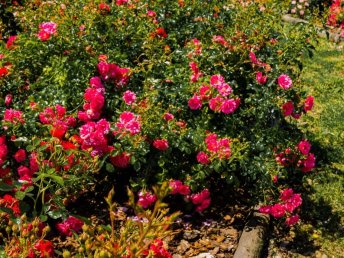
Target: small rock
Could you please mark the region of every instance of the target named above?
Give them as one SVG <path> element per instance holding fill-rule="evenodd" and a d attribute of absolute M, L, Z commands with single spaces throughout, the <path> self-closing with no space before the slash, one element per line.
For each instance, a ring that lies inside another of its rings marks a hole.
<path fill-rule="evenodd" d="M 214 258 L 214 256 L 209 253 L 202 253 L 196 256 L 190 257 L 193 258 Z"/>

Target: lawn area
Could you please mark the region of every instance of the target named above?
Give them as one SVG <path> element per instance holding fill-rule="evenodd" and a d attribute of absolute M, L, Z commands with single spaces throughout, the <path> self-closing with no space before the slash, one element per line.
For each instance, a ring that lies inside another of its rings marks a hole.
<path fill-rule="evenodd" d="M 339 257 L 344 254 L 344 159 L 344 110 L 343 106 L 344 98 L 344 69 L 343 65 L 344 55 L 343 46 L 339 46 L 335 44 L 321 41 L 315 54 L 313 59 L 307 60 L 302 78 L 305 87 L 309 88 L 316 101 L 314 112 L 304 120 L 302 126 L 306 131 L 312 141 L 318 143 L 318 163 L 319 167 L 318 174 L 314 176 L 311 185 L 313 191 L 310 198 L 314 206 L 304 210 L 316 221 L 312 237 L 315 239 L 314 243 L 321 246 L 321 250 L 330 256 Z"/>
<path fill-rule="evenodd" d="M 343 46 L 321 40 L 312 58 L 304 58 L 304 70 L 301 79 L 306 90 L 315 97 L 315 107 L 308 115 L 299 120 L 298 126 L 314 145 L 317 161 L 317 170 L 306 182 L 308 194 L 304 194 L 303 217 L 302 225 L 294 231 L 289 234 L 293 239 L 292 243 L 285 239 L 278 243 L 283 253 L 287 250 L 287 256 L 299 257 L 303 255 L 315 257 L 343 257 L 344 251 L 344 151 L 344 110 L 343 106 L 344 100 L 344 69 L 343 65 L 344 55 Z M 270 255 L 275 256 L 276 252 L 270 250 Z"/>

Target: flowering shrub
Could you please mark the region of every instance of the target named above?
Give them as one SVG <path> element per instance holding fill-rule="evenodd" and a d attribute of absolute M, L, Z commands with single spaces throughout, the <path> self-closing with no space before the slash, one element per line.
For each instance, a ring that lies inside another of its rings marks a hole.
<path fill-rule="evenodd" d="M 331 5 L 329 8 L 329 14 L 327 22 L 328 25 L 338 27 L 342 30 L 341 36 L 344 37 L 344 1 L 340 0 L 333 0 Z"/>
<path fill-rule="evenodd" d="M 196 211 L 203 212 L 211 203 L 212 186 L 222 183 L 236 187 L 244 185 L 253 191 L 261 192 L 261 187 L 271 187 L 271 176 L 275 175 L 274 148 L 282 146 L 295 146 L 300 136 L 293 128 L 297 120 L 312 109 L 314 98 L 301 91 L 298 78 L 302 69 L 300 54 L 306 54 L 312 50 L 311 39 L 315 34 L 310 25 L 296 26 L 282 23 L 279 17 L 282 12 L 279 1 L 272 1 L 225 4 L 214 1 L 173 1 L 167 6 L 158 1 L 114 1 L 110 3 L 78 0 L 59 0 L 52 2 L 30 1 L 21 6 L 11 5 L 5 10 L 13 13 L 20 28 L 14 35 L 7 33 L 0 47 L 0 111 L 1 115 L 0 144 L 0 196 L 7 199 L 0 206 L 12 219 L 24 212 L 40 217 L 43 221 L 60 219 L 57 228 L 65 236 L 80 232 L 81 223 L 72 218 L 67 205 L 83 193 L 99 186 L 110 189 L 115 182 L 119 185 L 124 174 L 135 191 L 140 192 L 136 207 L 148 212 L 160 198 L 145 189 L 161 182 L 174 179 L 171 183 L 173 194 L 181 194 L 196 206 Z M 280 171 L 310 172 L 316 164 L 314 155 L 298 148 L 279 156 Z M 157 241 L 146 246 L 150 253 L 163 253 L 161 242 Z M 48 246 L 45 241 L 39 246 Z"/>

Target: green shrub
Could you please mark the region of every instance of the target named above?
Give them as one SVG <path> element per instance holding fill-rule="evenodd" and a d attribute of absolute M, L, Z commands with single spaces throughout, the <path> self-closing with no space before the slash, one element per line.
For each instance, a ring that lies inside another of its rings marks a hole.
<path fill-rule="evenodd" d="M 42 199 L 42 213 L 47 213 L 44 197 L 45 191 L 63 211 L 63 203 L 59 200 L 87 189 L 89 183 L 99 180 L 109 188 L 124 175 L 136 190 L 143 186 L 150 186 L 172 178 L 184 181 L 194 190 L 222 183 L 237 187 L 245 185 L 257 192 L 271 184 L 271 177 L 277 173 L 273 151 L 275 147 L 294 145 L 303 138 L 292 120 L 306 113 L 305 104 L 306 94 L 300 90 L 298 78 L 302 69 L 303 56 L 311 53 L 314 31 L 310 24 L 291 25 L 282 23 L 279 15 L 285 11 L 273 1 L 262 4 L 254 3 L 245 6 L 229 1 L 127 1 L 119 1 L 106 4 L 98 1 L 65 1 L 26 1 L 25 5 L 10 7 L 22 32 L 0 47 L 0 51 L 4 56 L 0 61 L 3 73 L 0 77 L 1 111 L 4 115 L 2 133 L 5 138 L 2 142 L 8 149 L 8 154 L 2 157 L 2 170 L 11 170 L 1 182 L 5 185 L 12 181 L 16 187 L 23 187 L 23 173 L 17 169 L 24 165 L 28 170 L 21 200 L 26 201 L 31 195 L 27 188 Z M 13 156 L 19 149 L 25 149 L 28 155 L 19 163 Z M 35 156 L 39 168 L 34 171 L 30 162 Z M 64 193 L 60 199 L 56 193 Z"/>

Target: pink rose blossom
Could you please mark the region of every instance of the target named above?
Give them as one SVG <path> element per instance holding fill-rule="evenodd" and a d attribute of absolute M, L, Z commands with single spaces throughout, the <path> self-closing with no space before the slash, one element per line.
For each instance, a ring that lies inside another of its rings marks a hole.
<path fill-rule="evenodd" d="M 218 91 L 221 95 L 225 97 L 231 94 L 233 90 L 232 89 L 229 84 L 225 83 L 222 84 L 217 87 Z"/>
<path fill-rule="evenodd" d="M 223 101 L 220 108 L 223 113 L 225 114 L 229 114 L 233 113 L 236 109 L 237 108 L 237 104 L 235 100 L 233 99 L 227 99 Z"/>
<path fill-rule="evenodd" d="M 153 10 L 148 10 L 147 12 L 147 16 L 150 17 L 156 17 L 156 12 L 152 11 Z"/>
<path fill-rule="evenodd" d="M 203 201 L 200 205 L 196 207 L 196 211 L 198 212 L 202 212 L 210 206 L 211 202 L 211 198 L 208 198 L 204 200 Z"/>
<path fill-rule="evenodd" d="M 306 159 L 302 160 L 301 159 L 302 163 L 303 167 L 302 166 L 302 171 L 305 172 L 310 172 L 315 166 L 315 157 L 313 153 L 309 153 Z"/>
<path fill-rule="evenodd" d="M 51 136 L 54 137 L 61 139 L 63 138 L 68 129 L 68 126 L 64 121 L 58 120 L 52 124 L 52 129 L 50 131 Z"/>
<path fill-rule="evenodd" d="M 284 206 L 285 210 L 291 213 L 298 207 L 302 204 L 302 199 L 300 194 L 293 194 L 285 201 Z"/>
<path fill-rule="evenodd" d="M 128 0 L 116 0 L 116 5 L 120 6 L 121 5 L 125 5 L 123 4 L 128 3 Z"/>
<path fill-rule="evenodd" d="M 140 116 L 137 116 L 131 112 L 127 111 L 125 111 L 120 115 L 119 120 L 116 124 L 116 126 L 119 130 L 119 132 L 123 132 L 127 131 L 132 135 L 138 134 L 139 133 L 141 129 L 141 125 L 139 121 L 140 120 Z M 118 133 L 118 131 L 114 132 L 117 133 Z"/>
<path fill-rule="evenodd" d="M 13 124 L 17 124 L 19 123 L 24 124 L 25 122 L 23 118 L 23 113 L 21 111 L 12 109 L 6 109 L 4 115 L 4 121 L 5 121 L 9 122 Z"/>
<path fill-rule="evenodd" d="M 102 82 L 100 77 L 96 76 L 94 78 L 93 76 L 90 80 L 90 84 L 91 88 L 97 89 L 101 89 L 104 94 L 103 89 L 105 92 L 104 86 Z"/>
<path fill-rule="evenodd" d="M 312 110 L 314 103 L 314 97 L 312 96 L 308 96 L 305 100 L 304 106 L 303 108 L 305 112 L 307 112 L 311 110 Z"/>
<path fill-rule="evenodd" d="M 171 194 L 175 194 L 188 195 L 190 194 L 190 188 L 189 186 L 182 183 L 181 181 L 177 180 L 172 180 L 169 185 L 172 191 L 171 190 Z"/>
<path fill-rule="evenodd" d="M 55 34 L 57 30 L 57 24 L 53 22 L 44 22 L 39 25 L 39 29 L 40 27 L 41 31 L 43 31 L 49 34 Z"/>
<path fill-rule="evenodd" d="M 270 213 L 273 217 L 278 218 L 280 218 L 284 216 L 286 212 L 284 205 L 277 203 L 278 204 L 274 204 L 271 208 Z"/>
<path fill-rule="evenodd" d="M 153 194 L 149 192 L 144 192 L 140 191 L 138 195 L 139 199 L 137 204 L 143 208 L 145 209 L 152 205 L 157 199 L 156 195 Z"/>
<path fill-rule="evenodd" d="M 197 161 L 201 164 L 209 164 L 210 162 L 208 155 L 204 152 L 203 153 L 202 151 L 198 153 L 197 156 Z"/>
<path fill-rule="evenodd" d="M 190 197 L 191 200 L 194 205 L 197 205 L 196 210 L 197 212 L 201 212 L 210 206 L 211 201 L 209 189 L 205 189 L 199 193 L 193 194 Z"/>
<path fill-rule="evenodd" d="M 278 182 L 278 177 L 279 176 L 275 175 L 272 180 L 275 184 Z"/>
<path fill-rule="evenodd" d="M 289 116 L 293 113 L 294 109 L 294 105 L 292 101 L 288 101 L 288 102 L 282 105 L 283 115 L 285 116 Z"/>
<path fill-rule="evenodd" d="M 39 170 L 39 166 L 37 158 L 37 153 L 31 153 L 29 160 L 30 168 L 30 170 L 34 173 L 38 171 Z"/>
<path fill-rule="evenodd" d="M 165 113 L 163 117 L 165 121 L 169 121 L 174 119 L 174 115 L 170 113 Z"/>
<path fill-rule="evenodd" d="M 14 36 L 10 36 L 8 39 L 7 43 L 6 44 L 6 48 L 8 49 L 12 49 L 13 47 L 13 45 L 15 41 L 17 38 L 17 37 L 15 34 Z"/>
<path fill-rule="evenodd" d="M 169 144 L 167 140 L 165 139 L 157 139 L 153 141 L 153 146 L 157 149 L 163 151 L 167 150 L 169 148 Z"/>
<path fill-rule="evenodd" d="M 285 222 L 287 226 L 291 226 L 296 224 L 299 220 L 299 216 L 300 215 L 296 214 L 295 215 L 288 217 Z"/>
<path fill-rule="evenodd" d="M 125 100 L 126 105 L 130 105 L 134 103 L 136 99 L 136 94 L 134 92 L 127 90 L 128 91 L 124 92 L 123 97 L 124 102 Z"/>
<path fill-rule="evenodd" d="M 218 153 L 218 157 L 221 159 L 227 159 L 231 156 L 230 141 L 228 138 L 223 138 L 218 141 L 219 150 Z"/>
<path fill-rule="evenodd" d="M 224 46 L 228 46 L 229 45 L 227 41 L 225 40 L 223 36 L 213 36 L 212 40 L 214 41 L 212 42 L 218 43 Z"/>
<path fill-rule="evenodd" d="M 0 144 L 0 158 L 1 160 L 5 160 L 7 156 L 8 152 L 8 148 L 6 144 Z"/>
<path fill-rule="evenodd" d="M 102 13 L 103 14 L 110 12 L 110 10 L 111 10 L 109 5 L 105 3 L 100 3 L 98 7 L 99 9 Z"/>
<path fill-rule="evenodd" d="M 188 104 L 189 108 L 193 110 L 196 110 L 201 108 L 202 106 L 202 102 L 200 97 L 195 94 L 190 100 L 189 98 Z"/>
<path fill-rule="evenodd" d="M 210 83 L 212 87 L 217 88 L 224 83 L 225 83 L 224 77 L 219 74 L 215 74 L 217 75 L 212 75 L 210 79 Z"/>
<path fill-rule="evenodd" d="M 48 33 L 42 30 L 40 31 L 39 31 L 38 35 L 37 35 L 40 40 L 42 41 L 46 41 L 50 39 L 51 34 Z"/>
<path fill-rule="evenodd" d="M 209 104 L 209 108 L 214 111 L 217 112 L 221 111 L 222 103 L 223 105 L 224 100 L 221 96 L 217 96 L 215 97 L 210 99 Z"/>
<path fill-rule="evenodd" d="M 57 230 L 62 234 L 66 236 L 70 236 L 72 235 L 72 231 L 76 232 L 80 232 L 84 223 L 83 221 L 73 216 L 69 216 L 63 223 L 58 223 L 56 226 Z"/>
<path fill-rule="evenodd" d="M 117 65 L 112 63 L 108 63 L 104 61 L 102 61 L 97 64 L 98 71 L 101 77 L 104 81 L 110 81 L 115 83 L 118 88 L 120 88 L 128 83 L 129 79 L 129 72 L 130 72 L 129 68 L 122 68 Z"/>
<path fill-rule="evenodd" d="M 201 73 L 196 62 L 190 62 L 189 67 L 192 69 L 193 73 L 190 78 L 191 82 L 197 82 L 199 78 L 203 76 L 203 73 Z"/>
<path fill-rule="evenodd" d="M 298 145 L 299 152 L 300 151 L 303 155 L 307 155 L 309 152 L 311 148 L 311 147 L 310 143 L 306 140 L 302 140 Z"/>
<path fill-rule="evenodd" d="M 206 85 L 202 85 L 199 90 L 199 94 L 201 98 L 201 100 L 204 100 L 205 101 L 210 99 L 211 95 L 211 90 L 210 86 Z"/>
<path fill-rule="evenodd" d="M 301 114 L 295 113 L 294 112 L 291 116 L 296 119 L 299 119 L 301 116 Z"/>
<path fill-rule="evenodd" d="M 13 156 L 17 162 L 21 162 L 25 160 L 26 158 L 26 153 L 24 149 L 19 149 Z"/>
<path fill-rule="evenodd" d="M 294 193 L 293 194 L 293 189 L 289 188 L 290 189 L 284 189 L 281 193 L 280 199 L 283 201 L 287 201 L 288 200 L 292 197 Z"/>
<path fill-rule="evenodd" d="M 259 208 L 259 212 L 262 213 L 266 214 L 270 214 L 272 206 L 268 205 L 264 206 L 262 206 Z"/>
<path fill-rule="evenodd" d="M 291 79 L 288 75 L 284 74 L 283 74 L 278 77 L 278 85 L 285 90 L 286 90 L 292 87 L 292 81 Z"/>
<path fill-rule="evenodd" d="M 217 135 L 215 133 L 211 133 L 213 134 L 209 134 L 205 139 L 205 142 L 208 150 L 212 152 L 217 152 L 219 150 L 219 146 L 217 140 Z"/>
<path fill-rule="evenodd" d="M 13 96 L 11 94 L 7 94 L 5 97 L 5 105 L 8 106 L 12 103 Z"/>
<path fill-rule="evenodd" d="M 258 59 L 256 57 L 255 53 L 251 51 L 249 54 L 250 59 L 253 64 L 257 64 L 258 63 Z"/>
<path fill-rule="evenodd" d="M 262 85 L 266 84 L 267 80 L 267 76 L 263 76 L 262 72 L 257 72 L 256 77 L 257 82 Z"/>
<path fill-rule="evenodd" d="M 22 165 L 18 167 L 17 172 L 18 170 L 18 175 L 21 177 L 28 176 L 30 178 L 32 177 L 34 173 L 27 167 Z"/>
<path fill-rule="evenodd" d="M 110 157 L 110 160 L 112 164 L 116 167 L 121 168 L 127 168 L 129 166 L 130 162 L 130 155 L 125 152 L 122 153 L 115 156 Z"/>
<path fill-rule="evenodd" d="M 197 205 L 202 203 L 204 200 L 209 198 L 210 197 L 210 193 L 208 189 L 205 189 L 199 193 L 193 194 L 190 196 L 190 198 L 193 204 Z"/>

